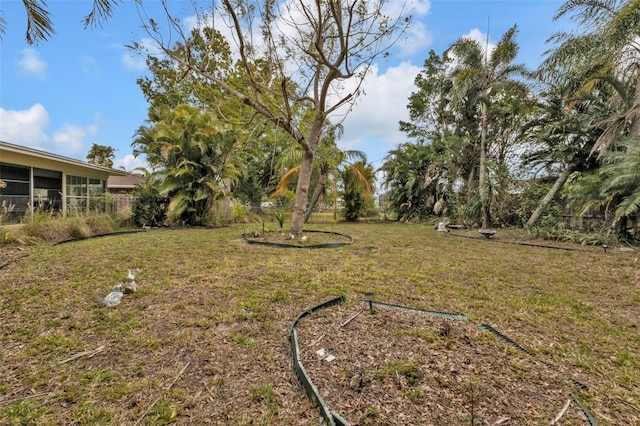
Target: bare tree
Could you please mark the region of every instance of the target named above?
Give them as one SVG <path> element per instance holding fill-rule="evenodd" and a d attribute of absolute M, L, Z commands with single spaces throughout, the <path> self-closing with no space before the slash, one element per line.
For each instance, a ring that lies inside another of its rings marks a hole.
<path fill-rule="evenodd" d="M 227 35 L 235 49 L 236 61 L 231 70 L 213 66 L 206 58 L 215 58 L 215 51 L 202 51 L 202 44 L 197 48 L 190 42 L 194 33 L 184 26 L 184 21 L 171 15 L 167 2 L 163 0 L 169 28 L 162 28 L 157 21 L 147 18 L 146 31 L 168 57 L 186 72 L 192 72 L 222 89 L 228 96 L 234 96 L 257 113 L 285 131 L 302 149 L 303 157 L 298 177 L 290 232 L 296 235 L 302 234 L 311 176 L 314 159 L 330 116 L 334 123 L 341 122 L 357 97 L 362 93 L 361 85 L 374 60 L 387 55 L 389 50 L 409 25 L 409 16 L 405 14 L 405 5 L 391 0 L 294 0 L 255 2 L 243 0 L 222 0 L 220 5 L 206 12 L 196 9 L 196 31 L 204 31 L 206 26 Z M 172 46 L 169 41 L 176 33 L 180 41 Z"/>

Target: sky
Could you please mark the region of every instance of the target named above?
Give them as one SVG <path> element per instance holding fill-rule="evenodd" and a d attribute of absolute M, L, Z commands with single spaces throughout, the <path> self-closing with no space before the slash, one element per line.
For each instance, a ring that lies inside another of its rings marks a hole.
<path fill-rule="evenodd" d="M 135 131 L 145 123 L 148 106 L 135 80 L 148 74 L 143 58 L 133 55 L 124 47 L 135 41 L 144 42 L 146 35 L 133 0 L 123 0 L 115 9 L 113 17 L 98 27 L 84 29 L 82 19 L 90 12 L 92 2 L 88 0 L 51 0 L 47 1 L 56 33 L 47 41 L 31 47 L 25 40 L 26 18 L 22 0 L 3 0 L 0 4 L 0 15 L 6 22 L 5 33 L 0 41 L 0 140 L 77 159 L 84 160 L 93 143 L 115 147 L 115 167 L 129 170 L 145 166 L 143 159 L 133 157 L 131 145 Z M 411 27 L 392 49 L 390 56 L 375 63 L 364 84 L 364 93 L 343 122 L 344 133 L 338 144 L 343 149 L 362 150 L 376 169 L 382 164 L 388 152 L 408 140 L 398 129 L 400 120 L 408 120 L 407 100 L 415 88 L 414 81 L 431 49 L 440 54 L 461 37 L 472 37 L 485 41 L 488 33 L 490 45 L 496 43 L 505 31 L 517 23 L 520 51 L 516 62 L 533 69 L 538 66 L 549 46 L 544 43 L 553 33 L 567 27 L 567 23 L 552 21 L 563 0 L 409 0 L 413 10 Z M 158 0 L 143 0 L 144 9 L 152 16 L 162 16 Z M 186 6 L 176 8 L 185 20 L 193 13 Z"/>

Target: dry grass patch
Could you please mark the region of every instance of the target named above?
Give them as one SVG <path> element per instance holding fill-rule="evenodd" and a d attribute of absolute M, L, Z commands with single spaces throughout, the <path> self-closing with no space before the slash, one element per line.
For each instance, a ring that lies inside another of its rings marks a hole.
<path fill-rule="evenodd" d="M 559 251 L 436 234 L 430 227 L 394 224 L 338 225 L 329 229 L 354 236 L 354 244 L 331 250 L 287 250 L 248 244 L 241 238 L 242 227 L 207 230 L 162 230 L 92 239 L 51 247 L 35 247 L 33 253 L 1 269 L 0 316 L 3 320 L 0 342 L 0 424 L 138 424 L 299 425 L 320 424 L 319 415 L 292 373 L 290 348 L 286 336 L 292 319 L 301 311 L 343 293 L 352 301 L 340 309 L 355 310 L 364 291 L 374 291 L 376 299 L 427 309 L 466 313 L 473 324 L 489 323 L 537 355 L 587 383 L 590 389 L 576 391 L 601 425 L 638 424 L 640 417 L 639 347 L 640 285 L 637 253 L 579 247 L 585 251 Z M 469 400 L 477 401 L 476 417 L 489 410 L 486 396 L 496 383 L 519 383 L 518 372 L 538 378 L 536 364 L 485 332 L 455 328 L 448 347 L 438 334 L 439 324 L 415 323 L 406 318 L 406 327 L 376 315 L 362 315 L 355 321 L 378 320 L 379 335 L 369 334 L 366 350 L 407 344 L 413 353 L 395 357 L 389 348 L 385 361 L 362 369 L 370 382 L 397 389 L 406 407 L 407 424 L 425 424 L 432 414 L 433 398 L 446 390 L 459 409 L 459 416 L 449 418 L 448 424 L 470 425 Z M 125 297 L 119 306 L 107 310 L 99 303 L 113 286 L 124 280 L 128 268 L 141 268 L 137 293 Z M 351 421 L 374 424 L 401 400 L 383 400 L 369 412 L 357 411 Z M 472 361 L 478 371 L 469 370 L 462 357 L 468 347 L 491 356 Z M 533 402 L 541 404 L 542 381 L 532 381 Z M 431 354 L 440 344 L 451 354 L 447 363 Z M 531 408 L 546 415 L 556 409 L 556 402 Z M 101 347 L 101 352 L 60 363 L 75 354 Z M 547 388 L 566 393 L 552 375 Z M 450 383 L 447 389 L 435 379 L 436 372 Z M 481 362 L 501 361 L 494 371 Z M 521 410 L 515 402 L 509 416 Z M 504 356 L 518 365 L 511 369 Z M 454 367 L 460 374 L 446 373 Z"/>

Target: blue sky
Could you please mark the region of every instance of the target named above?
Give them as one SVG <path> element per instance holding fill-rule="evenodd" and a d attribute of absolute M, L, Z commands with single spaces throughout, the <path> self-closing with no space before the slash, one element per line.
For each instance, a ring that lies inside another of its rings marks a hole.
<path fill-rule="evenodd" d="M 126 0 L 116 7 L 114 16 L 100 27 L 84 29 L 81 20 L 90 10 L 92 2 L 77 0 L 49 0 L 48 5 L 52 14 L 56 33 L 49 41 L 30 47 L 25 40 L 26 18 L 21 0 L 2 0 L 0 12 L 7 23 L 6 32 L 0 42 L 0 140 L 83 160 L 93 142 L 116 148 L 116 166 L 130 170 L 144 164 L 132 156 L 131 142 L 134 133 L 147 117 L 147 105 L 135 80 L 147 73 L 143 60 L 130 54 L 124 47 L 134 41 L 143 41 L 145 35 L 133 0 Z M 554 0 L 497 0 L 491 1 L 417 0 L 411 29 L 394 48 L 390 57 L 377 63 L 365 83 L 365 93 L 343 123 L 345 131 L 340 143 L 342 148 L 363 150 L 375 167 L 379 167 L 387 152 L 407 139 L 398 130 L 398 121 L 408 118 L 406 107 L 414 80 L 431 48 L 440 54 L 461 36 L 471 36 L 485 40 L 489 21 L 490 43 L 495 43 L 508 28 L 518 23 L 520 52 L 517 62 L 534 69 L 540 62 L 542 53 L 548 48 L 544 41 L 562 26 L 551 19 L 563 2 Z M 160 16 L 159 1 L 144 0 L 143 5 L 150 15 Z M 185 6 L 182 10 L 186 19 L 189 8 Z"/>

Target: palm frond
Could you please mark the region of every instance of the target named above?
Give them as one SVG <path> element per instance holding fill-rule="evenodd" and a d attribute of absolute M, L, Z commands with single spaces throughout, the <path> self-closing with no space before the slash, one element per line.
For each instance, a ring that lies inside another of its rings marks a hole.
<path fill-rule="evenodd" d="M 1 15 L 0 17 L 0 41 L 1 41 L 6 31 L 6 21 Z"/>
<path fill-rule="evenodd" d="M 276 198 L 282 196 L 286 192 L 289 181 L 293 175 L 299 172 L 301 166 L 296 166 L 285 173 L 279 182 L 275 191 L 269 198 Z"/>
<path fill-rule="evenodd" d="M 23 2 L 27 16 L 27 23 L 26 40 L 29 45 L 36 45 L 41 41 L 46 41 L 55 33 L 49 11 L 44 0 L 23 0 Z"/>

